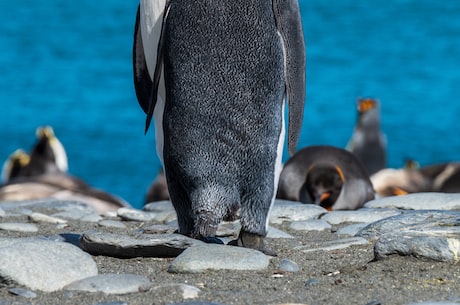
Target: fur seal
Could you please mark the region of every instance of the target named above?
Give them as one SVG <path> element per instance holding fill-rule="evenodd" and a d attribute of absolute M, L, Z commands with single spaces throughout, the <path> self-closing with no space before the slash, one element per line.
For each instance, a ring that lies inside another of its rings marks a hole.
<path fill-rule="evenodd" d="M 280 176 L 277 198 L 308 203 L 318 204 L 329 210 L 348 210 L 360 208 L 367 201 L 374 199 L 374 190 L 366 170 L 362 164 L 355 155 L 343 149 L 330 146 L 310 146 L 300 150 L 286 162 Z"/>
<path fill-rule="evenodd" d="M 264 245 L 263 240 L 267 232 L 268 215 L 274 202 L 280 169 L 284 137 L 284 110 L 286 97 L 289 105 L 288 130 L 288 149 L 291 154 L 295 151 L 302 123 L 305 94 L 305 49 L 298 0 L 236 0 L 232 1 L 216 0 L 179 0 L 163 1 L 141 0 L 135 24 L 133 54 L 134 83 L 139 104 L 147 115 L 146 130 L 154 117 L 158 153 L 163 163 L 170 196 L 178 217 L 179 233 L 214 243 L 217 225 L 227 216 L 240 211 L 241 231 L 236 244 L 272 254 Z"/>
<path fill-rule="evenodd" d="M 377 193 L 381 197 L 410 194 L 411 193 L 428 192 L 435 192 L 456 193 L 460 192 L 460 162 L 445 162 L 419 167 L 406 167 L 399 169 L 383 169 L 370 177 Z"/>

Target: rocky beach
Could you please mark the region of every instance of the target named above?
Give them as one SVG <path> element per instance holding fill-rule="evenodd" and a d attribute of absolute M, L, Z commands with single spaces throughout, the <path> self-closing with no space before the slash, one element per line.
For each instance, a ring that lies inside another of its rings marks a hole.
<path fill-rule="evenodd" d="M 0 304 L 105 304 L 109 305 L 166 304 L 212 305 L 249 304 L 283 305 L 290 304 L 361 304 L 365 305 L 390 304 L 460 304 L 460 194 L 421 193 L 369 201 L 364 208 L 353 211 L 328 211 L 318 206 L 277 200 L 271 214 L 267 245 L 277 252 L 278 257 L 271 257 L 254 250 L 237 247 L 207 244 L 176 234 L 176 215 L 169 200 L 148 204 L 143 209 L 121 208 L 116 212 L 101 216 L 88 206 L 80 202 L 51 199 L 0 203 Z M 218 235 L 226 243 L 235 238 L 238 232 L 238 221 L 221 224 Z"/>

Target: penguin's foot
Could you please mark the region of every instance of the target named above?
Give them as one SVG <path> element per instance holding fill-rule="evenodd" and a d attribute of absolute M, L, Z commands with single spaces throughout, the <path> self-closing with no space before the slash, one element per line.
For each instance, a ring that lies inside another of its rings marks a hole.
<path fill-rule="evenodd" d="M 199 235 L 193 236 L 191 233 L 187 234 L 183 234 L 178 230 L 177 230 L 173 233 L 181 234 L 185 236 L 190 237 L 195 239 L 200 240 L 206 243 L 220 244 L 224 244 L 224 242 L 218 238 L 214 236 L 206 236 Z"/>
<path fill-rule="evenodd" d="M 195 237 L 195 238 L 202 241 L 206 243 L 217 244 L 224 244 L 224 242 L 218 238 L 214 236 L 206 236 L 208 237 L 200 236 Z"/>
<path fill-rule="evenodd" d="M 264 242 L 264 237 L 260 236 L 260 235 L 243 231 L 240 231 L 239 238 L 228 243 L 228 245 L 237 246 L 254 249 L 260 251 L 265 254 L 271 256 L 277 256 L 276 252 L 270 249 L 265 247 Z"/>

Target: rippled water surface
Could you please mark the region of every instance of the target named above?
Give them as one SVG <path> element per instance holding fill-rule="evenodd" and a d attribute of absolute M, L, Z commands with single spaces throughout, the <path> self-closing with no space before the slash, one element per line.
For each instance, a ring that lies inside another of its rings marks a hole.
<path fill-rule="evenodd" d="M 132 82 L 131 58 L 132 38 L 137 2 L 125 0 L 79 1 L 55 0 L 52 5 L 30 0 L 19 1 L 4 1 L 0 3 L 0 104 L 0 160 L 4 161 L 11 152 L 20 147 L 28 149 L 33 145 L 35 128 L 40 125 L 51 125 L 67 150 L 71 173 L 86 180 L 93 185 L 124 197 L 135 206 L 140 206 L 146 189 L 160 167 L 155 151 L 154 132 L 143 135 L 144 115 L 137 103 Z M 437 162 L 460 159 L 460 143 L 459 128 L 460 104 L 458 100 L 460 83 L 460 2 L 452 0 L 387 0 L 365 1 L 343 0 L 331 2 L 319 0 L 300 0 L 307 48 L 307 96 L 304 124 L 299 147 L 314 144 L 328 144 L 344 147 L 350 136 L 356 119 L 355 104 L 358 96 L 371 96 L 381 100 L 383 127 L 388 139 L 389 167 L 400 167 L 406 157 L 417 159 L 422 165 Z"/>

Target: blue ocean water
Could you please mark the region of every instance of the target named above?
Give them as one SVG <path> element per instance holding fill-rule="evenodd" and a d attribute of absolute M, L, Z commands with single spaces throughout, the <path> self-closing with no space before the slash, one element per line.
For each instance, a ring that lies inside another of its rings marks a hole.
<path fill-rule="evenodd" d="M 51 125 L 68 152 L 70 172 L 93 185 L 125 198 L 134 206 L 141 207 L 146 189 L 161 167 L 155 152 L 154 132 L 143 133 L 145 117 L 137 103 L 133 86 L 131 60 L 132 40 L 137 1 L 118 0 L 80 1 L 54 0 L 52 4 L 29 0 L 0 2 L 0 162 L 17 148 L 30 149 L 35 140 L 35 128 L 41 125 Z M 355 105 L 357 97 L 375 97 L 381 101 L 383 128 L 388 140 L 389 167 L 401 167 L 405 158 L 417 159 L 422 165 L 460 159 L 459 117 L 460 113 L 460 2 L 453 0 L 379 0 L 369 1 L 339 0 L 334 2 L 319 0 L 300 0 L 307 50 L 307 94 L 304 123 L 299 147 L 315 144 L 327 144 L 344 147 L 351 135 L 356 118 Z"/>

